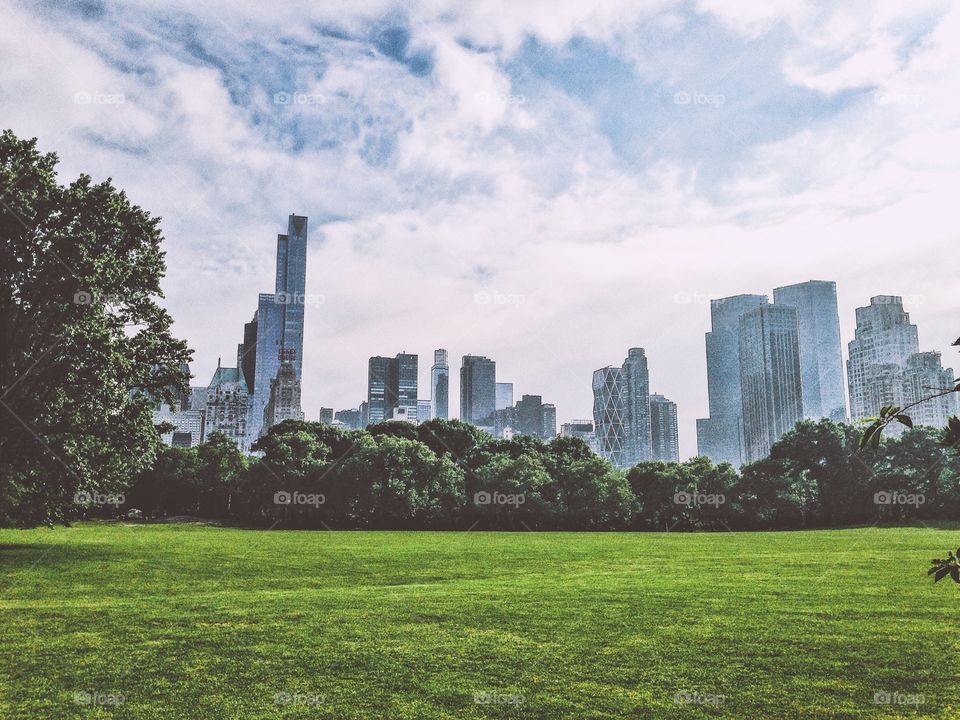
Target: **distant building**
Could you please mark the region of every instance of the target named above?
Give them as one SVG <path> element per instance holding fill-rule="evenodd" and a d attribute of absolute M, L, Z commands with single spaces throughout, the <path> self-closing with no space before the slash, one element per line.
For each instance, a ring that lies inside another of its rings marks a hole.
<path fill-rule="evenodd" d="M 358 409 L 345 409 L 334 412 L 334 420 L 340 422 L 346 427 L 352 429 L 357 429 L 362 427 L 361 418 L 361 411 Z"/>
<path fill-rule="evenodd" d="M 766 458 L 773 444 L 803 418 L 798 313 L 795 307 L 772 305 L 761 305 L 741 316 L 739 322 L 740 370 L 742 386 L 742 413 L 746 463 Z"/>
<path fill-rule="evenodd" d="M 243 448 L 247 437 L 248 398 L 247 385 L 238 368 L 223 368 L 219 364 L 207 389 L 205 428 L 205 439 L 214 433 L 222 433 L 236 442 L 239 447 Z"/>
<path fill-rule="evenodd" d="M 386 398 L 387 418 L 392 420 L 398 408 L 404 408 L 404 419 L 417 422 L 418 398 L 418 358 L 417 354 L 399 353 L 389 364 L 388 382 L 386 388 Z"/>
<path fill-rule="evenodd" d="M 642 461 L 650 460 L 652 456 L 649 387 L 649 376 L 647 360 L 644 348 L 630 348 L 621 370 L 623 370 L 626 412 L 624 420 L 626 425 L 626 462 L 631 466 Z"/>
<path fill-rule="evenodd" d="M 956 382 L 952 368 L 943 368 L 939 351 L 913 353 L 908 359 L 902 373 L 904 405 L 908 405 L 930 397 L 940 391 L 955 387 Z M 909 413 L 915 425 L 942 427 L 946 425 L 950 417 L 958 413 L 957 394 L 951 394 L 922 402 L 911 409 Z"/>
<path fill-rule="evenodd" d="M 542 405 L 543 417 L 543 438 L 548 441 L 557 435 L 557 419 L 556 406 L 550 403 L 546 403 Z"/>
<path fill-rule="evenodd" d="M 592 421 L 583 419 L 576 419 L 561 425 L 560 434 L 563 437 L 576 437 L 581 439 L 593 449 L 595 444 L 594 425 Z"/>
<path fill-rule="evenodd" d="M 392 358 L 377 356 L 369 358 L 368 365 L 368 382 L 367 407 L 367 415 L 364 422 L 365 425 L 375 424 L 384 421 L 388 416 L 387 385 L 389 380 Z"/>
<path fill-rule="evenodd" d="M 513 383 L 496 382 L 496 392 L 495 409 L 498 410 L 508 408 L 514 406 L 513 393 Z"/>
<path fill-rule="evenodd" d="M 593 411 L 597 453 L 617 467 L 626 467 L 626 422 L 625 385 L 623 371 L 618 367 L 609 366 L 595 371 L 593 375 L 592 387 L 594 400 Z"/>
<path fill-rule="evenodd" d="M 189 391 L 182 393 L 176 390 L 173 404 L 159 403 L 154 412 L 154 424 L 165 423 L 174 426 L 172 430 L 161 435 L 161 439 L 165 444 L 175 447 L 192 447 L 203 443 L 205 430 L 206 388 L 195 388 L 191 387 Z M 191 377 L 189 365 L 185 363 L 180 365 L 180 370 L 186 377 Z"/>
<path fill-rule="evenodd" d="M 403 422 L 416 423 L 416 418 L 415 413 L 410 413 L 408 407 L 404 405 L 400 405 L 395 407 L 393 412 L 387 422 Z"/>
<path fill-rule="evenodd" d="M 812 419 L 828 418 L 842 423 L 846 418 L 847 414 L 836 283 L 825 281 L 809 281 L 774 289 L 774 301 L 776 305 L 796 307 L 798 314 L 800 359 L 804 417 Z"/>
<path fill-rule="evenodd" d="M 711 330 L 705 335 L 709 408 L 709 417 L 697 420 L 698 454 L 708 457 L 716 463 L 728 462 L 737 467 L 741 466 L 745 459 L 739 335 L 739 322 L 741 315 L 769 302 L 765 295 L 740 295 L 725 298 L 711 300 Z"/>
<path fill-rule="evenodd" d="M 494 414 L 496 407 L 496 365 L 494 361 L 482 356 L 467 355 L 463 357 L 461 371 L 461 420 L 482 427 L 493 427 Z"/>
<path fill-rule="evenodd" d="M 431 418 L 449 419 L 449 370 L 447 349 L 436 349 L 434 355 L 434 363 L 431 369 Z"/>
<path fill-rule="evenodd" d="M 418 423 L 422 423 L 432 419 L 432 404 L 431 400 L 424 400 L 418 400 L 416 418 Z"/>
<path fill-rule="evenodd" d="M 677 410 L 677 405 L 662 395 L 652 394 L 650 398 L 652 451 L 652 459 L 667 462 L 679 462 L 679 448 Z"/>
<path fill-rule="evenodd" d="M 360 428 L 364 428 L 370 424 L 369 417 L 369 404 L 366 400 L 360 404 L 359 409 L 360 424 L 359 425 Z"/>
<path fill-rule="evenodd" d="M 278 370 L 277 375 L 271 382 L 270 394 L 267 405 L 264 411 L 264 419 L 261 431 L 261 436 L 266 434 L 269 428 L 286 420 L 304 420 L 304 415 L 301 409 L 301 386 L 294 366 L 291 361 L 284 361 Z"/>
<path fill-rule="evenodd" d="M 334 420 L 334 409 L 332 408 L 320 407 L 319 422 L 327 424 L 332 424 Z"/>

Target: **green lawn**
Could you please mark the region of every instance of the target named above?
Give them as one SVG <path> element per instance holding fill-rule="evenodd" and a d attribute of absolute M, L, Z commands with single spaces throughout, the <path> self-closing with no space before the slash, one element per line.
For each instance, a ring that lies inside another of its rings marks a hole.
<path fill-rule="evenodd" d="M 0 718 L 11 718 L 496 718 L 800 718 L 927 717 L 960 718 L 960 588 L 949 581 L 934 585 L 924 576 L 930 557 L 960 544 L 960 531 L 917 528 L 765 533 L 663 534 L 359 532 L 254 531 L 183 525 L 86 524 L 70 528 L 0 532 Z M 922 704 L 874 704 L 875 693 L 890 693 L 891 699 Z M 677 692 L 703 702 L 677 703 Z M 82 693 L 101 694 L 90 705 Z"/>

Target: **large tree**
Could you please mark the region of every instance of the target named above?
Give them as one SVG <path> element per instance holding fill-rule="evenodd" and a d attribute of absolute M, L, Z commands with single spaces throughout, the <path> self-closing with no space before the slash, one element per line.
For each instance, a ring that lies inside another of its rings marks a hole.
<path fill-rule="evenodd" d="M 56 183 L 57 156 L 38 152 L 35 140 L 21 140 L 8 130 L 0 134 L 0 325 L 4 342 L 0 346 L 0 524 L 28 525 L 54 522 L 69 517 L 76 492 L 121 492 L 133 474 L 150 465 L 159 447 L 159 438 L 151 417 L 157 400 L 171 400 L 174 390 L 185 389 L 188 381 L 180 367 L 191 358 L 187 345 L 170 334 L 171 317 L 157 302 L 165 266 L 158 219 L 134 204 L 108 180 L 97 184 L 84 174 L 66 186 Z"/>

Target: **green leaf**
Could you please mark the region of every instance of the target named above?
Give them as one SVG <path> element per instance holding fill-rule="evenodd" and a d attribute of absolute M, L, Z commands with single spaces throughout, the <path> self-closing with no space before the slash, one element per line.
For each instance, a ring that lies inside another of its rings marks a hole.
<path fill-rule="evenodd" d="M 914 427 L 912 419 L 909 415 L 903 414 L 897 414 L 895 417 L 896 420 L 907 427 L 912 429 Z"/>
<path fill-rule="evenodd" d="M 951 572 L 951 567 L 943 567 L 938 569 L 934 577 L 934 582 L 938 582 L 946 576 Z"/>

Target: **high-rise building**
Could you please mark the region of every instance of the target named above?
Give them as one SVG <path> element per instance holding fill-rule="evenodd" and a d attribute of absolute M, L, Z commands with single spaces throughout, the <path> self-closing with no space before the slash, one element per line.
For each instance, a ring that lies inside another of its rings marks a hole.
<path fill-rule="evenodd" d="M 903 373 L 903 397 L 904 405 L 920 403 L 908 411 L 915 425 L 922 425 L 942 427 L 946 425 L 949 418 L 958 413 L 957 394 L 950 394 L 920 402 L 942 391 L 954 388 L 956 384 L 952 368 L 943 368 L 940 352 L 931 351 L 915 353 L 908 358 Z"/>
<path fill-rule="evenodd" d="M 495 409 L 498 410 L 512 407 L 514 405 L 513 394 L 513 383 L 497 382 L 496 385 L 496 392 Z"/>
<path fill-rule="evenodd" d="M 290 214 L 287 235 L 278 235 L 277 242 L 275 288 L 273 293 L 259 295 L 257 309 L 252 320 L 244 326 L 244 340 L 238 353 L 240 369 L 249 394 L 245 444 L 246 450 L 261 433 L 266 406 L 269 401 L 272 381 L 277 378 L 282 358 L 289 362 L 298 383 L 302 382 L 302 365 L 306 267 L 307 217 Z"/>
<path fill-rule="evenodd" d="M 644 348 L 630 348 L 622 367 L 624 379 L 626 413 L 625 418 L 627 436 L 626 441 L 626 462 L 630 465 L 652 459 L 649 389 L 649 374 L 647 360 Z"/>
<path fill-rule="evenodd" d="M 391 358 L 380 356 L 370 357 L 368 364 L 368 390 L 366 406 L 366 415 L 364 422 L 364 426 L 381 422 L 388 418 L 388 405 L 387 386 L 390 376 Z"/>
<path fill-rule="evenodd" d="M 285 420 L 304 420 L 304 415 L 301 409 L 301 385 L 294 368 L 292 361 L 285 359 L 281 364 L 276 376 L 271 382 L 270 396 L 265 408 L 261 436 L 265 435 L 271 427 Z"/>
<path fill-rule="evenodd" d="M 232 439 L 243 449 L 247 437 L 248 399 L 247 385 L 238 368 L 222 368 L 219 364 L 207 389 L 205 428 L 205 437 L 209 438 L 212 433 L 221 433 Z"/>
<path fill-rule="evenodd" d="M 417 422 L 418 396 L 418 358 L 417 354 L 400 353 L 389 362 L 388 379 L 386 390 L 386 403 L 387 419 L 393 419 L 396 413 L 397 408 L 404 408 L 404 418 L 413 422 Z"/>
<path fill-rule="evenodd" d="M 320 407 L 319 422 L 326 424 L 332 424 L 334 420 L 334 409 L 326 407 Z"/>
<path fill-rule="evenodd" d="M 345 409 L 334 412 L 334 420 L 340 422 L 346 427 L 352 429 L 362 428 L 361 419 L 361 409 Z"/>
<path fill-rule="evenodd" d="M 595 442 L 594 425 L 592 421 L 585 419 L 575 419 L 561 425 L 560 434 L 563 437 L 577 437 L 583 440 L 593 449 L 595 446 Z"/>
<path fill-rule="evenodd" d="M 369 415 L 369 404 L 366 400 L 360 403 L 359 410 L 359 423 L 358 427 L 362 428 L 366 427 L 370 424 Z"/>
<path fill-rule="evenodd" d="M 829 418 L 842 423 L 846 418 L 846 404 L 836 283 L 825 281 L 809 281 L 774 289 L 774 304 L 795 307 L 798 312 L 800 359 L 804 416 L 811 419 Z"/>
<path fill-rule="evenodd" d="M 542 405 L 543 427 L 543 439 L 550 440 L 557 435 L 557 419 L 556 406 L 551 403 L 546 403 Z"/>
<path fill-rule="evenodd" d="M 669 462 L 679 462 L 679 448 L 677 410 L 676 404 L 660 394 L 651 394 L 650 401 L 652 456 L 653 460 Z"/>
<path fill-rule="evenodd" d="M 910 357 L 919 352 L 918 329 L 910 321 L 909 314 L 904 311 L 901 296 L 876 296 L 871 298 L 869 306 L 857 308 L 855 337 L 848 345 L 848 363 L 847 368 L 851 416 L 855 421 L 878 416 L 880 408 L 886 405 L 905 405 L 901 372 Z"/>
<path fill-rule="evenodd" d="M 762 295 L 739 295 L 725 298 L 711 300 L 711 330 L 705 335 L 709 408 L 709 418 L 697 420 L 698 454 L 708 457 L 717 463 L 728 462 L 738 467 L 745 461 L 743 429 L 739 334 L 739 324 L 740 316 L 758 306 L 767 304 L 768 298 Z"/>
<path fill-rule="evenodd" d="M 461 371 L 461 420 L 482 427 L 493 427 L 494 415 L 496 407 L 496 363 L 484 356 L 463 355 Z"/>
<path fill-rule="evenodd" d="M 419 399 L 417 403 L 417 412 L 416 417 L 418 423 L 423 423 L 432 419 L 432 400 Z"/>
<path fill-rule="evenodd" d="M 206 388 L 191 388 L 186 392 L 175 391 L 173 405 L 160 402 L 154 412 L 154 422 L 172 425 L 173 429 L 161 435 L 161 440 L 172 447 L 193 447 L 203 442 L 205 429 Z M 192 378 L 189 365 L 183 362 L 180 367 L 181 373 Z"/>
<path fill-rule="evenodd" d="M 431 418 L 449 419 L 449 370 L 447 349 L 436 349 L 434 355 L 434 363 L 431 369 Z"/>
<path fill-rule="evenodd" d="M 622 368 L 609 366 L 595 371 L 593 375 L 592 386 L 594 402 L 593 412 L 597 453 L 617 467 L 627 466 L 626 457 L 627 434 L 626 423 L 625 382 Z"/>
<path fill-rule="evenodd" d="M 754 462 L 767 456 L 773 444 L 803 418 L 803 403 L 801 379 L 798 312 L 793 306 L 761 305 L 739 317 L 739 333 L 743 429 L 746 462 Z"/>

